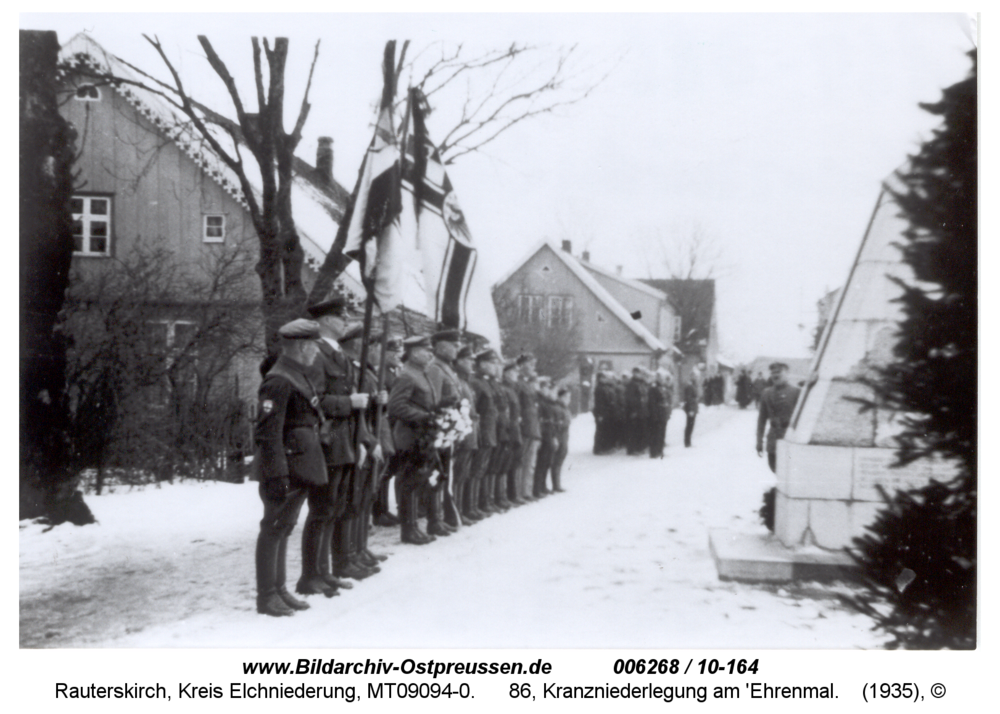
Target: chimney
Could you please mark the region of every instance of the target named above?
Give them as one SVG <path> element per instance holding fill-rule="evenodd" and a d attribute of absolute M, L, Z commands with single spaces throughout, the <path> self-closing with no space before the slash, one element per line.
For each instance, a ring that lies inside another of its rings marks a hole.
<path fill-rule="evenodd" d="M 572 250 L 571 241 L 563 239 L 562 242 L 562 249 L 563 251 L 571 254 Z"/>
<path fill-rule="evenodd" d="M 621 265 L 617 265 L 616 268 L 616 275 L 621 276 L 623 271 L 623 266 Z"/>
<path fill-rule="evenodd" d="M 316 159 L 316 176 L 324 185 L 333 186 L 333 138 L 324 136 L 318 138 L 318 143 Z"/>
<path fill-rule="evenodd" d="M 582 260 L 585 262 L 590 262 L 590 255 L 589 251 L 584 250 L 582 254 Z"/>

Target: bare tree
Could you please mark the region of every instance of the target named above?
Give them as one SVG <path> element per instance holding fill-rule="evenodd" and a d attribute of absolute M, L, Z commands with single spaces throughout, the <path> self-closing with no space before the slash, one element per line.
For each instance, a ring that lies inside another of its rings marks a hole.
<path fill-rule="evenodd" d="M 64 331 L 70 342 L 66 380 L 71 408 L 71 430 L 75 470 L 95 474 L 93 484 L 100 493 L 108 468 L 127 481 L 171 478 L 176 474 L 218 477 L 227 473 L 228 457 L 249 449 L 246 429 L 240 429 L 244 408 L 239 396 L 239 364 L 252 369 L 262 356 L 255 338 L 261 331 L 256 292 L 247 277 L 255 259 L 249 241 L 226 246 L 209 260 L 185 265 L 169 252 L 140 242 L 122 259 L 113 259 L 105 270 L 74 276 L 65 311 Z"/>
<path fill-rule="evenodd" d="M 659 231 L 639 241 L 640 248 L 645 258 L 648 277 L 645 282 L 667 294 L 682 325 L 674 345 L 692 361 L 705 361 L 712 336 L 713 319 L 716 307 L 715 279 L 728 271 L 724 251 L 715 237 L 696 221 L 687 230 L 676 227 L 669 238 Z M 666 274 L 667 278 L 653 278 L 657 275 Z"/>
<path fill-rule="evenodd" d="M 188 93 L 181 76 L 157 37 L 143 36 L 160 56 L 171 77 L 171 82 L 161 81 L 149 73 L 117 58 L 142 79 L 137 80 L 77 65 L 73 70 L 100 82 L 134 85 L 163 98 L 185 115 L 198 136 L 236 176 L 259 241 L 259 251 L 256 269 L 260 279 L 266 338 L 269 346 L 275 345 L 277 328 L 300 311 L 307 295 L 302 280 L 303 252 L 294 221 L 291 198 L 294 154 L 310 111 L 309 92 L 319 52 L 319 41 L 315 46 L 306 86 L 292 130 L 286 132 L 284 120 L 285 96 L 285 71 L 289 45 L 288 38 L 276 38 L 272 46 L 267 39 L 251 38 L 256 111 L 251 110 L 252 102 L 241 96 L 234 77 L 207 37 L 198 37 L 208 63 L 225 88 L 236 116 L 235 122 L 224 119 L 208 109 Z M 261 190 L 258 195 L 250 178 L 254 171 L 259 173 Z M 231 146 L 224 146 L 213 124 L 231 139 Z M 256 167 L 245 160 L 241 146 L 255 159 Z"/>
<path fill-rule="evenodd" d="M 577 46 L 554 48 L 517 43 L 501 48 L 474 50 L 461 43 L 435 42 L 407 57 L 409 42 L 404 43 L 396 60 L 394 41 L 386 45 L 383 72 L 386 85 L 392 93 L 397 131 L 404 136 L 408 123 L 407 97 L 414 96 L 423 103 L 424 115 L 434 112 L 436 147 L 445 166 L 461 157 L 479 151 L 509 129 L 525 121 L 583 101 L 607 79 L 614 67 L 601 69 L 587 64 Z M 353 195 L 334 242 L 320 271 L 311 293 L 311 299 L 318 299 L 330 290 L 335 279 L 351 261 L 342 253 L 353 208 Z M 402 79 L 408 82 L 401 92 Z"/>
<path fill-rule="evenodd" d="M 513 127 L 523 122 L 581 102 L 589 96 L 607 79 L 614 67 L 602 68 L 589 64 L 577 45 L 566 47 L 547 47 L 515 42 L 506 47 L 475 50 L 462 43 L 454 44 L 440 41 L 423 48 L 401 67 L 411 86 L 419 90 L 438 116 L 435 121 L 439 134 L 437 147 L 446 166 L 463 156 L 479 150 Z M 400 109 L 405 97 L 399 100 Z"/>

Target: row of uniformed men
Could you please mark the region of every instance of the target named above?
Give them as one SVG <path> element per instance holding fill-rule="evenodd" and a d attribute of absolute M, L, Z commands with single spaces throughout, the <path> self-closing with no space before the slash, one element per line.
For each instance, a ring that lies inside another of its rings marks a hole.
<path fill-rule="evenodd" d="M 674 404 L 674 388 L 671 373 L 661 369 L 653 372 L 637 366 L 630 377 L 624 374 L 619 377 L 610 372 L 598 372 L 595 389 L 593 412 L 595 420 L 594 454 L 607 454 L 623 446 L 632 455 L 648 452 L 652 458 L 663 458 L 667 426 Z"/>
<path fill-rule="evenodd" d="M 546 378 L 534 375 L 534 358 L 525 355 L 506 366 L 492 349 L 476 353 L 461 345 L 458 331 L 442 331 L 432 336 L 388 341 L 383 369 L 385 389 L 376 391 L 378 367 L 369 365 L 360 376 L 361 328 L 348 326 L 345 300 L 336 298 L 308 308 L 310 319 L 296 320 L 280 328 L 281 346 L 277 357 L 263 363 L 256 436 L 263 514 L 256 552 L 258 613 L 281 617 L 310 606 L 287 590 L 285 565 L 288 541 L 304 502 L 309 504 L 302 536 L 302 573 L 296 585 L 297 594 L 334 596 L 351 586 L 349 579 L 361 579 L 376 573 L 384 557 L 367 549 L 368 525 L 374 507 L 383 523 L 393 521 L 388 509 L 388 482 L 394 474 L 403 542 L 424 544 L 459 527 L 550 493 L 545 478 L 551 471 L 553 491 L 560 491 L 560 469 L 568 447 L 569 392 L 556 392 Z M 433 432 L 441 409 L 457 406 L 467 399 L 474 431 L 448 450 L 433 449 Z M 428 517 L 427 533 L 419 526 L 418 512 L 423 507 Z"/>

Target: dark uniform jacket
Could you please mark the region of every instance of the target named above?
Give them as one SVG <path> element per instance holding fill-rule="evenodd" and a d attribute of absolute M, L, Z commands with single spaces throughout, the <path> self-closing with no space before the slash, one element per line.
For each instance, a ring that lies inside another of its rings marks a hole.
<path fill-rule="evenodd" d="M 648 393 L 648 410 L 650 419 L 655 422 L 660 423 L 668 421 L 671 407 L 671 394 L 668 386 L 664 384 L 654 384 L 650 386 Z"/>
<path fill-rule="evenodd" d="M 438 398 L 438 403 L 445 405 L 457 405 L 462 396 L 459 377 L 450 364 L 435 356 L 432 362 L 426 367 L 425 372 L 433 387 Z"/>
<path fill-rule="evenodd" d="M 555 423 L 556 419 L 554 407 L 556 403 L 552 400 L 539 394 L 537 400 L 540 435 L 543 442 L 552 442 L 556 435 L 556 428 Z"/>
<path fill-rule="evenodd" d="M 460 391 L 460 399 L 467 401 L 469 408 L 469 413 L 473 426 L 473 431 L 456 444 L 456 448 L 473 450 L 478 448 L 479 439 L 480 417 L 478 412 L 476 395 L 470 382 L 471 377 L 468 373 L 463 374 L 462 370 L 455 370 L 458 380 L 458 384 Z"/>
<path fill-rule="evenodd" d="M 356 456 L 353 441 L 353 423 L 356 419 L 351 404 L 350 395 L 356 391 L 356 374 L 349 358 L 342 352 L 333 348 L 324 340 L 319 340 L 325 377 L 321 400 L 321 404 L 327 421 L 323 431 L 323 439 L 327 462 L 330 467 L 356 463 Z"/>
<path fill-rule="evenodd" d="M 598 382 L 594 392 L 594 402 L 592 411 L 596 420 L 600 422 L 609 421 L 613 418 L 614 406 L 614 395 L 612 385 L 606 380 L 602 380 Z"/>
<path fill-rule="evenodd" d="M 403 368 L 393 386 L 389 399 L 388 412 L 393 422 L 393 437 L 396 450 L 400 452 L 413 449 L 422 430 L 433 423 L 438 402 L 438 395 L 425 372 L 407 363 Z"/>
<path fill-rule="evenodd" d="M 683 390 L 684 411 L 688 414 L 697 414 L 699 407 L 699 389 L 697 383 L 693 380 L 688 380 L 685 384 Z"/>
<path fill-rule="evenodd" d="M 789 425 L 794 408 L 800 392 L 799 388 L 788 384 L 773 386 L 764 390 L 760 400 L 757 429 L 757 449 L 761 450 L 766 425 L 770 420 L 770 428 L 767 434 L 767 452 L 772 453 L 776 451 L 776 440 L 783 438 Z"/>
<path fill-rule="evenodd" d="M 648 417 L 648 385 L 642 380 L 634 377 L 626 384 L 625 392 L 626 418 L 632 422 L 638 422 L 645 421 Z"/>
<path fill-rule="evenodd" d="M 553 405 L 553 422 L 555 434 L 561 445 L 568 442 L 569 430 L 572 418 L 572 414 L 568 406 L 557 400 Z"/>
<path fill-rule="evenodd" d="M 523 432 L 521 424 L 522 419 L 521 414 L 521 404 L 519 391 L 512 385 L 505 382 L 499 385 L 507 402 L 508 426 L 505 438 L 500 440 L 512 444 L 521 445 Z"/>
<path fill-rule="evenodd" d="M 308 380 L 298 364 L 284 357 L 280 357 L 264 378 L 259 391 L 258 417 L 255 429 L 255 441 L 258 449 L 261 480 L 287 477 L 300 483 L 322 485 L 327 483 L 326 463 L 319 439 L 320 415 L 311 402 L 317 396 L 313 386 Z"/>
<path fill-rule="evenodd" d="M 497 446 L 498 407 L 495 393 L 491 379 L 484 375 L 475 375 L 470 379 L 470 384 L 473 391 L 476 411 L 479 417 L 478 436 L 478 448 L 487 448 Z M 506 415 L 506 401 L 504 400 L 503 408 Z"/>
<path fill-rule="evenodd" d="M 520 422 L 521 436 L 524 441 L 541 438 L 536 393 L 527 383 L 518 381 L 517 388 L 520 405 Z"/>

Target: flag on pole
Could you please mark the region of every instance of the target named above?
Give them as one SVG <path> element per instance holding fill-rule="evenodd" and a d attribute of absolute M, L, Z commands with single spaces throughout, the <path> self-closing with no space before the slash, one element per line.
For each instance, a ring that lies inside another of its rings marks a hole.
<path fill-rule="evenodd" d="M 400 224 L 402 204 L 400 190 L 400 154 L 393 130 L 392 105 L 394 90 L 394 42 L 387 43 L 383 69 L 385 81 L 375 133 L 364 158 L 356 197 L 343 253 L 358 261 L 363 283 L 382 311 L 391 310 L 401 302 L 400 292 L 403 264 Z"/>
<path fill-rule="evenodd" d="M 423 99 L 418 90 L 411 89 L 410 113 L 413 128 L 407 146 L 403 188 L 413 193 L 416 217 L 417 247 L 421 257 L 426 303 L 426 314 L 446 329 L 457 329 L 482 336 L 496 346 L 500 345 L 500 330 L 488 279 L 478 264 L 478 253 L 453 187 L 436 148 L 427 135 Z"/>

